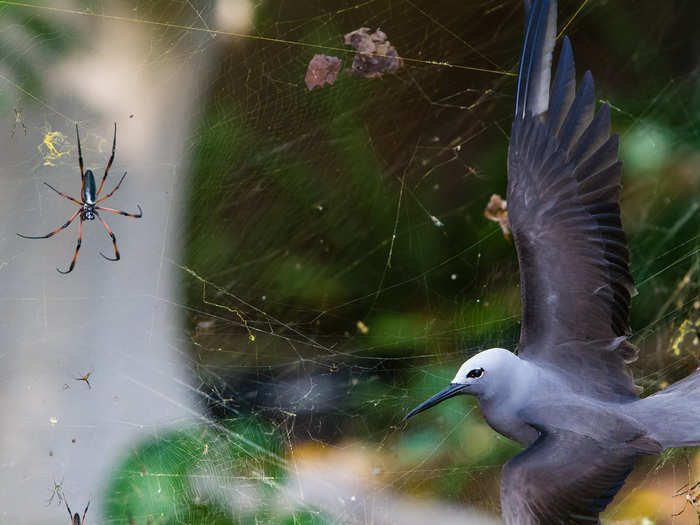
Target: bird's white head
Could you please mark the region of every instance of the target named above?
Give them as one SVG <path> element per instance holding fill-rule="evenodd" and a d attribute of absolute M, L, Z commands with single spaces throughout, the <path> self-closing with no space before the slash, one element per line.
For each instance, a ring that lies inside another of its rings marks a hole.
<path fill-rule="evenodd" d="M 489 397 L 507 385 L 514 369 L 518 364 L 519 358 L 511 352 L 502 348 L 492 348 L 479 353 L 463 363 L 449 386 L 409 412 L 405 419 L 425 410 L 451 397 L 458 395 L 474 395 L 481 398 Z"/>
<path fill-rule="evenodd" d="M 469 386 L 467 394 L 477 395 L 489 393 L 489 387 L 496 385 L 502 385 L 512 373 L 514 367 L 519 358 L 510 351 L 502 348 L 491 348 L 477 354 L 462 364 L 451 383 Z"/>

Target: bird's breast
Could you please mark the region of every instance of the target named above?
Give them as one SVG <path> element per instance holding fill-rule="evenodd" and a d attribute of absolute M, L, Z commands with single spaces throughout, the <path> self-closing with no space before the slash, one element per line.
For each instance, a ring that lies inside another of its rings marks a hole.
<path fill-rule="evenodd" d="M 489 425 L 495 430 L 506 437 L 515 441 L 524 446 L 528 446 L 536 440 L 539 435 L 537 430 L 518 417 L 517 411 L 491 401 L 481 402 L 479 402 L 482 414 Z"/>

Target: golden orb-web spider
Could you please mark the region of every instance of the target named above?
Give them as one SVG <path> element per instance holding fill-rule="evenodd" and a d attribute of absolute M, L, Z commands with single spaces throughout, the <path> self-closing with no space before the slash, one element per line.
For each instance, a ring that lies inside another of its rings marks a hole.
<path fill-rule="evenodd" d="M 70 217 L 68 221 L 57 229 L 43 236 L 29 236 L 17 233 L 20 237 L 30 239 L 43 239 L 48 238 L 68 227 L 79 215 L 80 221 L 79 233 L 74 256 L 67 271 L 63 271 L 57 268 L 58 272 L 64 274 L 70 273 L 73 269 L 81 246 L 82 238 L 82 222 L 98 218 L 111 238 L 113 243 L 115 254 L 114 258 L 108 257 L 101 252 L 100 253 L 106 260 L 117 261 L 120 257 L 115 235 L 97 210 L 109 212 L 136 218 L 142 217 L 142 208 L 137 203 L 138 213 L 134 214 L 114 209 L 98 206 L 97 204 L 111 197 L 119 188 L 127 173 L 125 172 L 113 190 L 102 198 L 98 198 L 100 194 L 115 156 L 116 140 L 116 123 L 115 121 L 112 152 L 99 187 L 96 192 L 95 178 L 92 170 L 83 171 L 83 160 L 77 123 L 76 130 L 81 178 L 81 201 L 59 191 L 44 181 L 44 184 L 61 196 L 77 204 L 81 207 Z"/>
<path fill-rule="evenodd" d="M 64 495 L 63 494 L 63 499 L 70 517 L 72 521 L 71 525 L 86 525 L 85 517 L 88 510 L 90 503 L 90 499 L 85 508 L 82 519 L 78 513 L 72 514 L 71 510 Z"/>

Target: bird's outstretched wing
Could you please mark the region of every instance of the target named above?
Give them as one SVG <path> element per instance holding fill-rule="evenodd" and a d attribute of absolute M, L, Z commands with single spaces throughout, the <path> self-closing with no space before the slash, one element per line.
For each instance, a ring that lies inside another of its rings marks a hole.
<path fill-rule="evenodd" d="M 591 393 L 606 397 L 613 395 L 624 397 L 636 396 L 635 388 L 624 365 L 636 357 L 636 349 L 625 340 L 629 330 L 629 301 L 635 291 L 629 268 L 629 254 L 620 218 L 621 163 L 618 159 L 618 136 L 610 134 L 610 113 L 607 103 L 595 114 L 594 77 L 587 71 L 577 91 L 572 48 L 568 38 L 564 39 L 550 96 L 551 63 L 556 31 L 556 0 L 536 0 L 530 7 L 518 82 L 517 99 L 509 149 L 507 206 L 520 266 L 522 314 L 519 354 L 522 358 L 550 364 L 575 374 Z"/>
<path fill-rule="evenodd" d="M 636 443 L 600 441 L 586 435 L 559 429 L 540 429 L 540 437 L 527 449 L 509 460 L 502 469 L 501 495 L 502 513 L 506 524 L 529 525 L 594 524 L 599 523 L 598 516 L 623 485 L 626 478 L 632 470 L 636 456 L 656 452 L 653 444 L 640 437 L 639 449 L 635 447 Z"/>

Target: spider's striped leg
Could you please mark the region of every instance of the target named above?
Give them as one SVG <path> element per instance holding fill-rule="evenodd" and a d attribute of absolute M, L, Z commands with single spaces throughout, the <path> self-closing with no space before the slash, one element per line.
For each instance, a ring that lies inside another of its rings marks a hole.
<path fill-rule="evenodd" d="M 115 154 L 116 142 L 116 128 L 117 126 L 115 121 L 114 126 L 114 134 L 112 151 L 111 156 L 105 169 L 105 171 L 100 185 L 97 193 L 98 197 L 108 175 L 109 170 L 113 162 Z"/>
<path fill-rule="evenodd" d="M 81 178 L 81 195 L 83 194 L 84 186 L 84 167 L 80 140 L 78 128 L 78 124 L 76 122 L 76 132 L 78 149 L 79 157 L 79 163 Z"/>
<path fill-rule="evenodd" d="M 67 499 L 65 498 L 65 494 L 63 494 L 63 499 L 71 520 L 73 519 L 73 515 L 67 502 Z"/>
<path fill-rule="evenodd" d="M 57 229 L 45 235 L 41 236 L 28 236 L 21 234 L 17 233 L 17 235 L 23 238 L 32 239 L 41 239 L 48 238 L 54 235 L 60 231 L 68 227 L 81 211 L 80 208 L 68 221 Z"/>
<path fill-rule="evenodd" d="M 142 210 L 140 206 L 141 205 L 137 205 L 138 210 L 138 214 L 132 214 L 127 212 L 114 209 L 96 206 L 95 207 L 96 210 L 100 210 L 131 217 L 136 218 L 141 218 L 142 216 Z"/>
<path fill-rule="evenodd" d="M 115 254 L 115 258 L 108 257 L 101 252 L 98 252 L 106 259 L 112 261 L 117 261 L 120 259 L 120 255 L 118 249 L 115 235 L 101 216 L 97 213 L 95 213 L 105 228 L 107 232 L 111 238 L 113 243 Z"/>
<path fill-rule="evenodd" d="M 83 219 L 81 216 L 80 220 L 79 233 L 75 253 L 73 258 L 67 271 L 63 271 L 57 268 L 56 268 L 59 273 L 64 274 L 70 273 L 73 269 L 81 246 L 82 238 L 82 229 Z"/>
<path fill-rule="evenodd" d="M 72 197 L 61 192 L 52 186 L 45 182 L 44 183 L 44 184 L 57 193 L 63 197 L 67 199 L 72 201 L 82 207 L 83 203 L 80 201 Z M 81 191 L 81 196 L 82 194 L 82 189 Z"/>
<path fill-rule="evenodd" d="M 89 507 L 91 500 L 89 500 L 84 511 L 83 516 L 81 520 L 81 525 L 84 525 L 85 523 L 85 517 Z"/>
<path fill-rule="evenodd" d="M 98 203 L 107 199 L 113 195 L 119 188 L 120 186 L 127 174 L 127 172 L 125 172 L 116 186 L 110 193 L 103 197 L 97 200 L 96 203 Z M 100 189 L 101 191 L 101 187 L 100 185 Z M 98 194 L 99 196 L 99 191 Z"/>

